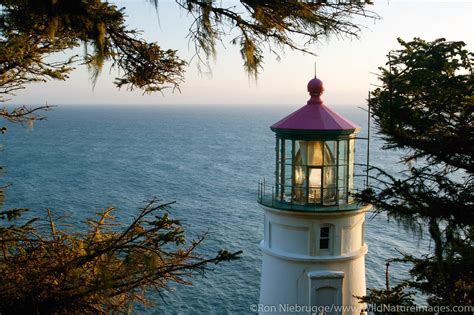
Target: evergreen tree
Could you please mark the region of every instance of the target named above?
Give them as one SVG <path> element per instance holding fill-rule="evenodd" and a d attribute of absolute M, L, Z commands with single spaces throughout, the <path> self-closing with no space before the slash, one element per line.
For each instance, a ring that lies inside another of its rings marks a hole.
<path fill-rule="evenodd" d="M 97 219 L 87 219 L 89 229 L 73 232 L 69 229 L 61 229 L 48 209 L 49 222 L 34 219 L 20 225 L 0 226 L 0 314 L 91 314 L 130 313 L 135 305 L 140 303 L 150 307 L 149 292 L 165 290 L 168 282 L 191 284 L 190 277 L 209 269 L 209 265 L 237 258 L 241 252 L 231 253 L 222 250 L 214 258 L 204 258 L 193 253 L 205 237 L 186 243 L 183 228 L 178 220 L 173 219 L 168 215 L 170 204 L 153 199 L 140 209 L 131 223 L 127 224 L 116 221 L 113 216 L 114 208 L 105 209 L 97 214 Z M 0 218 L 11 220 L 13 211 L 0 212 Z"/>
<path fill-rule="evenodd" d="M 410 272 L 412 278 L 408 283 L 410 288 L 416 289 L 427 295 L 429 305 L 474 305 L 474 250 L 473 246 L 474 224 L 473 194 L 474 188 L 472 149 L 474 145 L 473 123 L 474 95 L 473 53 L 466 50 L 464 42 L 452 42 L 440 39 L 429 42 L 417 38 L 408 42 L 398 39 L 402 49 L 390 52 L 386 68 L 380 68 L 381 86 L 371 93 L 370 105 L 379 134 L 385 141 L 384 149 L 402 152 L 402 161 L 407 168 L 402 174 L 390 174 L 382 169 L 373 167 L 371 173 L 374 180 L 373 186 L 356 196 L 361 202 L 372 203 L 377 211 L 384 211 L 390 216 L 410 225 L 415 229 L 419 227 L 426 228 L 433 243 L 431 254 L 419 257 L 406 253 L 398 260 L 412 264 Z"/>

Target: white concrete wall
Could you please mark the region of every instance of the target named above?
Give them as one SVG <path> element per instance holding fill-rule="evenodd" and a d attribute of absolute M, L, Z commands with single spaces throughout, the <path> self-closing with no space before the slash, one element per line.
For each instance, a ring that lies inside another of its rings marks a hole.
<path fill-rule="evenodd" d="M 260 314 L 266 314 L 269 309 L 271 313 L 292 314 L 281 311 L 284 304 L 310 306 L 311 301 L 315 298 L 310 288 L 317 283 L 337 283 L 342 276 L 342 284 L 340 289 L 342 293 L 342 301 L 337 302 L 345 306 L 351 305 L 361 307 L 354 295 L 361 296 L 366 295 L 365 270 L 364 258 L 368 248 L 363 241 L 363 226 L 366 208 L 351 212 L 325 213 L 300 213 L 276 210 L 265 207 L 265 228 L 264 239 L 261 243 L 263 254 L 260 296 L 260 304 L 268 307 Z M 319 233 L 322 226 L 331 226 L 330 250 L 319 250 Z M 308 312 L 292 312 L 296 314 L 308 314 Z M 350 311 L 343 314 L 351 314 Z"/>

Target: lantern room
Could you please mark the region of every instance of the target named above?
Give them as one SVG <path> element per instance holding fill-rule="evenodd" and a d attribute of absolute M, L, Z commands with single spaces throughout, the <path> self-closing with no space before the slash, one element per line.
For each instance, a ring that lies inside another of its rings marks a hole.
<path fill-rule="evenodd" d="M 336 113 L 324 104 L 320 98 L 324 90 L 322 81 L 317 78 L 310 80 L 307 86 L 310 98 L 306 105 L 271 126 L 271 130 L 276 133 L 276 146 L 275 183 L 270 187 L 264 182 L 259 185 L 259 202 L 263 205 L 283 210 L 322 211 L 349 210 L 358 208 L 353 202 L 352 194 L 354 187 L 354 158 L 355 150 L 354 143 L 356 135 L 360 128 L 352 122 Z"/>

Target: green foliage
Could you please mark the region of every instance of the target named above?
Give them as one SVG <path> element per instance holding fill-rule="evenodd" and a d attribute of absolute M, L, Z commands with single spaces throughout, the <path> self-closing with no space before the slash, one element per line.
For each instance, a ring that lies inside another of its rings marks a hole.
<path fill-rule="evenodd" d="M 404 252 L 400 261 L 411 263 L 413 267 L 410 272 L 414 280 L 407 283 L 427 295 L 430 305 L 472 305 L 474 301 L 474 249 L 473 245 L 474 203 L 473 193 L 474 187 L 472 150 L 474 146 L 473 127 L 474 91 L 473 54 L 466 50 L 464 42 L 451 42 L 441 39 L 429 42 L 416 38 L 412 42 L 399 41 L 403 48 L 389 54 L 388 68 L 380 68 L 382 86 L 373 91 L 369 101 L 379 133 L 386 142 L 385 149 L 402 149 L 402 162 L 407 165 L 407 171 L 397 175 L 389 174 L 383 169 L 372 167 L 372 177 L 376 183 L 373 187 L 358 194 L 357 198 L 362 202 L 372 203 L 378 211 L 385 211 L 391 216 L 409 224 L 414 228 L 421 226 L 426 227 L 433 242 L 432 253 L 418 258 Z"/>
<path fill-rule="evenodd" d="M 391 312 L 386 310 L 396 309 L 397 308 L 414 306 L 413 299 L 413 292 L 407 292 L 406 289 L 409 286 L 405 283 L 402 283 L 392 288 L 386 289 L 369 289 L 367 296 L 359 298 L 360 303 L 365 303 L 372 306 L 372 308 L 381 311 L 376 311 L 373 313 L 377 315 L 380 314 L 402 314 L 406 312 Z"/>
<path fill-rule="evenodd" d="M 441 163 L 466 170 L 470 172 L 474 171 L 471 152 L 473 145 L 473 122 L 474 98 L 473 94 L 474 82 L 473 68 L 474 54 L 466 50 L 464 42 L 448 42 L 444 39 L 439 39 L 432 42 L 426 42 L 420 39 L 409 42 L 398 39 L 404 49 L 389 53 L 389 68 L 380 68 L 383 87 L 375 90 L 371 102 L 375 120 L 389 149 L 398 148 L 410 150 L 404 159 L 407 161 L 419 158 L 425 158 L 436 164 Z"/>
<path fill-rule="evenodd" d="M 293 0 L 287 1 L 242 0 L 233 5 L 229 6 L 226 2 L 210 0 L 203 1 L 195 0 L 176 0 L 178 4 L 196 19 L 190 29 L 189 38 L 195 43 L 196 53 L 200 57 L 202 52 L 206 58 L 215 56 L 216 50 L 216 43 L 223 40 L 226 35 L 234 36 L 230 43 L 240 46 L 245 70 L 256 78 L 264 63 L 263 54 L 265 48 L 279 57 L 279 51 L 285 47 L 311 54 L 316 54 L 307 48 L 307 46 L 331 35 L 357 37 L 362 28 L 351 20 L 354 16 L 378 19 L 378 15 L 365 9 L 370 2 L 362 2 L 353 1 L 341 4 L 341 3 L 302 1 Z M 148 0 L 157 6 L 159 0 Z"/>
<path fill-rule="evenodd" d="M 125 11 L 105 1 L 91 0 L 0 0 L 0 94 L 11 94 L 31 82 L 42 82 L 53 79 L 65 81 L 77 63 L 88 65 L 94 83 L 100 73 L 105 62 L 109 60 L 121 75 L 115 79 L 116 86 L 142 90 L 146 93 L 161 91 L 166 87 L 178 88 L 183 81 L 186 62 L 179 58 L 176 50 L 161 48 L 157 42 L 150 43 L 142 39 L 139 31 L 127 28 L 125 21 Z M 208 66 L 207 59 L 216 55 L 216 43 L 223 40 L 226 35 L 236 35 L 230 43 L 240 45 L 245 70 L 256 77 L 263 64 L 263 48 L 267 46 L 270 51 L 278 55 L 276 49 L 287 47 L 313 54 L 305 46 L 331 34 L 357 36 L 361 28 L 351 20 L 354 15 L 377 18 L 376 14 L 365 10 L 366 3 L 335 4 L 292 1 L 240 1 L 240 5 L 226 6 L 219 1 L 177 0 L 177 5 L 195 18 L 190 28 L 189 39 L 194 43 L 200 63 Z M 85 48 L 84 57 L 74 56 L 64 59 L 57 53 L 66 52 L 81 45 Z M 148 0 L 158 8 L 158 0 Z M 292 38 L 298 36 L 303 44 Z"/>
<path fill-rule="evenodd" d="M 391 311 L 399 309 L 403 307 L 409 307 L 414 306 L 413 293 L 406 290 L 408 286 L 406 282 L 401 283 L 392 288 L 389 283 L 389 269 L 390 263 L 386 263 L 386 289 L 369 289 L 367 296 L 357 297 L 359 299 L 359 303 L 364 303 L 369 306 L 368 309 L 372 310 L 374 314 L 378 315 L 381 314 L 391 314 L 395 315 L 406 313 L 404 312 Z"/>
<path fill-rule="evenodd" d="M 403 258 L 393 260 L 411 263 L 414 267 L 409 271 L 414 279 L 407 282 L 410 287 L 425 293 L 428 295 L 428 304 L 435 306 L 450 306 L 457 305 L 472 306 L 474 298 L 474 278 L 473 274 L 474 260 L 474 252 L 472 244 L 472 235 L 467 238 L 456 238 L 450 241 L 444 240 L 444 246 L 449 248 L 444 248 L 442 259 L 438 259 L 435 255 L 426 255 L 421 257 L 417 257 L 404 253 Z"/>
<path fill-rule="evenodd" d="M 169 280 L 176 283 L 191 284 L 188 277 L 206 270 L 209 264 L 234 259 L 240 254 L 221 251 L 215 258 L 205 259 L 194 254 L 194 249 L 202 243 L 202 238 L 186 244 L 184 231 L 179 221 L 171 218 L 168 214 L 170 204 L 160 204 L 158 200 L 154 199 L 138 212 L 132 222 L 126 225 L 115 220 L 112 207 L 97 214 L 97 218 L 87 220 L 88 229 L 80 232 L 73 232 L 58 228 L 49 211 L 49 221 L 45 223 L 34 220 L 20 226 L 0 227 L 0 314 L 90 314 L 129 313 L 137 302 L 150 306 L 146 293 L 152 290 L 164 290 Z"/>
<path fill-rule="evenodd" d="M 23 0 L 21 1 L 0 1 L 0 84 L 0 94 L 9 94 L 24 87 L 27 82 L 42 82 L 52 79 L 66 80 L 74 65 L 81 62 L 89 67 L 93 81 L 97 79 L 105 61 L 110 61 L 113 68 L 119 69 L 120 77 L 116 78 L 116 87 L 126 87 L 131 90 L 137 88 L 147 93 L 159 91 L 167 87 L 177 88 L 183 80 L 185 62 L 178 57 L 175 50 L 164 50 L 156 43 L 149 43 L 139 38 L 140 32 L 126 28 L 124 10 L 105 2 L 93 0 L 60 0 L 56 1 L 46 0 Z M 85 57 L 73 56 L 63 60 L 57 53 L 66 52 L 82 44 L 85 49 Z"/>

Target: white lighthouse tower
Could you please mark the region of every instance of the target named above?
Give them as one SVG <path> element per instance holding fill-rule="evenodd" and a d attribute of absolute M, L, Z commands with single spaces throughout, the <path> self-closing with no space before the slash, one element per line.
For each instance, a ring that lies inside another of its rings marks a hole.
<path fill-rule="evenodd" d="M 263 252 L 259 313 L 302 314 L 360 314 L 364 306 L 360 304 L 355 296 L 366 296 L 365 267 L 364 259 L 368 249 L 364 241 L 364 228 L 365 212 L 370 206 L 356 203 L 351 196 L 354 188 L 354 143 L 359 127 L 336 113 L 322 103 L 320 96 L 324 90 L 321 80 L 315 78 L 308 82 L 308 91 L 311 97 L 306 105 L 271 126 L 276 135 L 276 151 L 275 184 L 271 186 L 262 181 L 259 186 L 258 201 L 264 210 L 264 238 L 260 245 Z"/>

